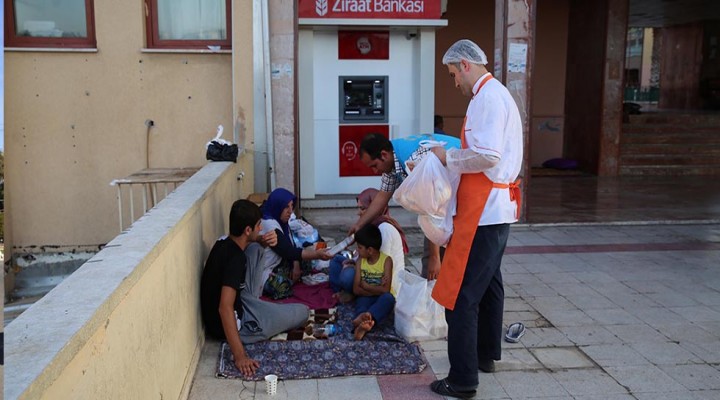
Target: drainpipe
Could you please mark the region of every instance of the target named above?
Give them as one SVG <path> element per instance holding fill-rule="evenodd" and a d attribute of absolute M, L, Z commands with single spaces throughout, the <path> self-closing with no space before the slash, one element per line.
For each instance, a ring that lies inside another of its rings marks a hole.
<path fill-rule="evenodd" d="M 265 90 L 265 102 L 266 134 L 268 165 L 270 180 L 270 185 L 268 192 L 273 190 L 276 186 L 275 160 L 274 157 L 274 133 L 272 111 L 271 73 L 270 54 L 269 23 L 268 0 L 261 0 L 262 27 L 263 47 L 263 63 Z"/>

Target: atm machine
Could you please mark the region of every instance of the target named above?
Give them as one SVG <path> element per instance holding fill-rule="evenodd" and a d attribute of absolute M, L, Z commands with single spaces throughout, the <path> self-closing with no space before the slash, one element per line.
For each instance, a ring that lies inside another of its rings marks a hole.
<path fill-rule="evenodd" d="M 388 76 L 339 76 L 339 141 L 340 145 L 339 158 L 339 177 L 356 177 L 371 176 L 376 175 L 360 161 L 359 146 L 364 136 L 370 133 L 380 133 L 389 138 L 390 130 L 388 123 Z"/>
<path fill-rule="evenodd" d="M 422 13 L 371 11 L 363 14 L 351 13 L 318 13 L 313 4 L 300 0 L 300 14 L 298 38 L 298 103 L 300 194 L 301 199 L 314 199 L 319 195 L 354 195 L 369 187 L 379 187 L 381 178 L 360 162 L 359 146 L 364 136 L 370 133 L 380 133 L 391 139 L 422 133 L 432 132 L 434 109 L 434 74 L 436 62 L 435 28 L 446 25 L 446 20 L 440 20 L 440 1 L 426 0 Z"/>
<path fill-rule="evenodd" d="M 341 76 L 339 79 L 339 85 L 340 122 L 348 124 L 369 122 L 382 123 L 388 123 L 387 91 L 388 83 L 388 76 Z"/>

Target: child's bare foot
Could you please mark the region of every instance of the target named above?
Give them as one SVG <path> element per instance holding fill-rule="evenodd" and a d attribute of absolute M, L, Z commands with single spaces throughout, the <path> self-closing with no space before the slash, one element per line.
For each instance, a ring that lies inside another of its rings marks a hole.
<path fill-rule="evenodd" d="M 368 321 L 372 321 L 372 316 L 369 312 L 365 312 L 360 314 L 352 321 L 354 327 L 355 327 L 359 326 L 361 322 Z"/>
<path fill-rule="evenodd" d="M 371 319 L 369 320 L 365 320 L 361 322 L 360 323 L 356 328 L 354 332 L 354 339 L 357 340 L 362 340 L 366 333 L 370 331 L 374 325 L 375 321 Z"/>

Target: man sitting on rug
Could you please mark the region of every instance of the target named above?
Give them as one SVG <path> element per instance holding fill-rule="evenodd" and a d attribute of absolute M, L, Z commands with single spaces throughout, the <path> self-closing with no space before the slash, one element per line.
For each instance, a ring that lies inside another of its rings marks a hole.
<path fill-rule="evenodd" d="M 371 330 L 375 324 L 383 321 L 388 314 L 392 311 L 395 304 L 395 298 L 391 287 L 393 272 L 393 261 L 391 257 L 379 250 L 382 244 L 382 237 L 380 229 L 371 223 L 363 227 L 355 233 L 355 238 L 359 259 L 355 266 L 355 273 L 353 287 L 353 291 L 356 296 L 355 317 L 353 321 L 355 340 L 361 340 L 367 332 Z"/>
<path fill-rule="evenodd" d="M 214 245 L 208 257 L 202 275 L 200 292 L 202 317 L 207 335 L 227 341 L 233 355 L 235 365 L 241 373 L 249 376 L 254 374 L 259 365 L 257 361 L 250 358 L 245 351 L 243 343 L 248 344 L 268 339 L 277 334 L 303 325 L 308 319 L 310 309 L 300 304 L 279 304 L 261 301 L 258 294 L 251 293 L 245 288 L 262 278 L 262 271 L 259 267 L 263 252 L 262 246 L 258 242 L 273 246 L 278 242 L 274 230 L 260 237 L 260 228 L 261 212 L 257 205 L 247 200 L 238 200 L 232 206 L 229 219 L 229 236 L 218 240 Z"/>

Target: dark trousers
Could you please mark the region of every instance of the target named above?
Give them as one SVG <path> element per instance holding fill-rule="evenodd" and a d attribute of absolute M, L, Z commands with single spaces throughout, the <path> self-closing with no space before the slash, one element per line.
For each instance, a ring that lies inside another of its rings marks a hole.
<path fill-rule="evenodd" d="M 454 310 L 446 310 L 446 320 L 448 324 L 448 352 L 450 364 L 449 381 L 459 387 L 478 387 L 478 360 L 499 360 L 501 356 L 502 325 L 504 301 L 504 292 L 500 267 L 509 234 L 509 224 L 498 225 L 478 226 L 472 244 L 463 279 Z"/>

